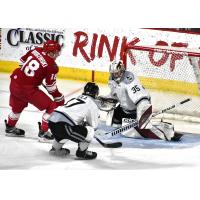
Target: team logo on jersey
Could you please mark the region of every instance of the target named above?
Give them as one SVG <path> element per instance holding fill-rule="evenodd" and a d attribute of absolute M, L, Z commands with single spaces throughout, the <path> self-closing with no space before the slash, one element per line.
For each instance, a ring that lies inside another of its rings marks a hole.
<path fill-rule="evenodd" d="M 134 77 L 129 75 L 127 76 L 126 77 L 126 81 L 127 83 L 131 83 L 134 79 Z"/>

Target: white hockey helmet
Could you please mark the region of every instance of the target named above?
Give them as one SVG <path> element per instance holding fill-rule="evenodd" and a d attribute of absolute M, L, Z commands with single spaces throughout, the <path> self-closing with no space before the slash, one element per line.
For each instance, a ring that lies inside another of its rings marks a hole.
<path fill-rule="evenodd" d="M 117 61 L 115 60 L 110 64 L 109 69 L 109 71 L 112 77 L 112 79 L 118 82 L 119 82 L 125 71 L 125 67 L 122 60 Z"/>

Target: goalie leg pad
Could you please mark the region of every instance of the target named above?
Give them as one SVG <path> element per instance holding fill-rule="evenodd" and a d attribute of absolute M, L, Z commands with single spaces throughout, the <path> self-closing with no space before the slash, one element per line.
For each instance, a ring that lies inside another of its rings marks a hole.
<path fill-rule="evenodd" d="M 127 130 L 121 132 L 121 134 L 127 137 L 136 138 L 140 139 L 138 138 L 143 138 L 139 132 L 134 128 L 131 128 Z M 122 127 L 134 122 L 136 120 L 129 118 L 122 118 Z"/>
<path fill-rule="evenodd" d="M 144 136 L 140 133 L 141 132 L 136 129 L 136 128 L 132 128 L 126 131 L 123 131 L 121 134 L 124 136 L 133 138 L 140 139 L 144 138 Z"/>
<path fill-rule="evenodd" d="M 161 139 L 160 137 L 162 136 L 159 131 L 159 133 L 158 134 L 155 130 L 145 129 L 141 129 L 137 127 L 135 127 L 121 133 L 123 135 L 127 137 L 135 138 L 136 139 L 140 139 L 144 138 L 149 139 Z M 163 137 L 162 139 L 164 139 Z"/>
<path fill-rule="evenodd" d="M 156 133 L 155 129 L 154 131 L 150 129 L 141 129 L 137 127 L 135 128 L 139 135 L 140 133 L 141 137 L 151 139 L 161 139 L 159 136 L 161 135 L 159 131 L 159 133 L 160 134 Z"/>
<path fill-rule="evenodd" d="M 153 124 L 151 124 L 151 128 L 147 129 L 141 129 L 138 127 L 136 127 L 122 133 L 122 135 L 124 135 L 128 137 L 139 138 L 159 139 L 169 141 L 173 140 L 174 136 L 174 128 L 172 124 L 164 122 L 157 122 Z"/>
<path fill-rule="evenodd" d="M 152 112 L 152 106 L 148 100 L 144 100 L 140 102 L 137 107 L 137 118 L 138 122 L 139 126 L 138 124 L 139 128 L 141 128 L 142 129 L 146 127 L 150 120 Z"/>
<path fill-rule="evenodd" d="M 160 139 L 170 141 L 171 139 L 172 137 L 173 139 L 174 133 L 174 127 L 171 123 L 163 122 L 155 122 L 151 125 L 153 126 L 149 129 L 145 129 L 151 131 L 153 135 L 154 134 L 156 138 L 157 136 L 157 139 Z"/>

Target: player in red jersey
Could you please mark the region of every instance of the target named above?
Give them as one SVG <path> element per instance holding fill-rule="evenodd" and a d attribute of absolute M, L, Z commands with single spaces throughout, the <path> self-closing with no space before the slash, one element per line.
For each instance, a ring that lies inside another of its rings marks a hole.
<path fill-rule="evenodd" d="M 11 76 L 10 89 L 10 101 L 9 103 L 13 111 L 8 115 L 8 120 L 9 121 L 5 120 L 6 128 L 6 136 L 25 136 L 25 131 L 21 129 L 15 127 L 16 124 L 24 108 L 28 106 L 28 103 L 32 104 L 40 110 L 46 110 L 42 117 L 42 122 L 38 136 L 40 138 L 52 140 L 53 138 L 52 134 L 48 130 L 48 118 L 55 108 L 59 106 L 64 104 L 64 97 L 59 91 L 56 84 L 56 74 L 58 73 L 59 69 L 55 61 L 60 54 L 61 50 L 61 46 L 57 42 L 49 40 L 44 43 L 43 47 L 38 47 L 32 50 L 28 51 L 25 55 L 21 57 L 21 63 L 19 68 L 15 69 Z M 39 88 L 40 85 L 43 85 L 43 80 L 46 80 L 44 85 L 49 94 L 53 97 L 54 101 Z"/>

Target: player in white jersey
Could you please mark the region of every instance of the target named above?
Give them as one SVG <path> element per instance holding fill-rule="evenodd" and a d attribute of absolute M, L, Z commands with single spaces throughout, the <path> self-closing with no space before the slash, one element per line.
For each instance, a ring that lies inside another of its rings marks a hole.
<path fill-rule="evenodd" d="M 131 130 L 123 133 L 130 137 L 138 138 L 142 138 L 161 139 L 170 141 L 171 140 L 178 140 L 181 138 L 175 134 L 173 125 L 169 123 L 163 122 L 159 122 L 155 124 L 150 123 L 149 119 L 150 119 L 152 112 L 152 107 L 150 95 L 140 82 L 137 76 L 131 72 L 126 70 L 124 65 L 122 61 L 113 61 L 110 66 L 109 73 L 110 71 L 110 78 L 108 84 L 111 90 L 111 91 L 107 98 L 112 98 L 118 100 L 119 104 L 114 110 L 111 116 L 112 116 L 111 124 L 115 123 L 116 124 L 122 124 L 123 118 L 134 119 L 138 121 L 138 126 Z"/>
<path fill-rule="evenodd" d="M 145 118 L 149 116 L 150 116 L 151 112 L 152 112 L 152 108 L 150 100 L 150 96 L 149 94 L 141 84 L 139 80 L 132 72 L 126 71 L 122 61 L 114 61 L 110 66 L 110 77 L 109 82 L 108 84 L 111 90 L 110 97 L 117 99 L 119 101 L 119 105 L 117 107 L 114 112 L 113 118 L 113 122 L 116 123 L 122 123 L 122 118 L 137 118 L 139 122 L 139 127 L 143 126 L 143 121 L 146 121 L 142 118 L 145 116 Z M 143 115 L 145 110 L 146 115 Z"/>
<path fill-rule="evenodd" d="M 62 148 L 68 139 L 69 140 L 78 143 L 78 148 L 76 152 L 76 156 L 83 159 L 93 159 L 97 157 L 97 152 L 87 151 L 88 147 L 94 136 L 94 131 L 98 125 L 100 115 L 98 106 L 96 105 L 95 100 L 99 93 L 99 88 L 95 83 L 89 82 L 84 86 L 84 92 L 79 96 L 70 100 L 63 106 L 53 112 L 49 119 L 49 127 L 51 131 L 55 138 L 53 143 L 52 148 L 49 153 L 53 155 L 64 156 L 70 153 L 69 149 Z"/>

